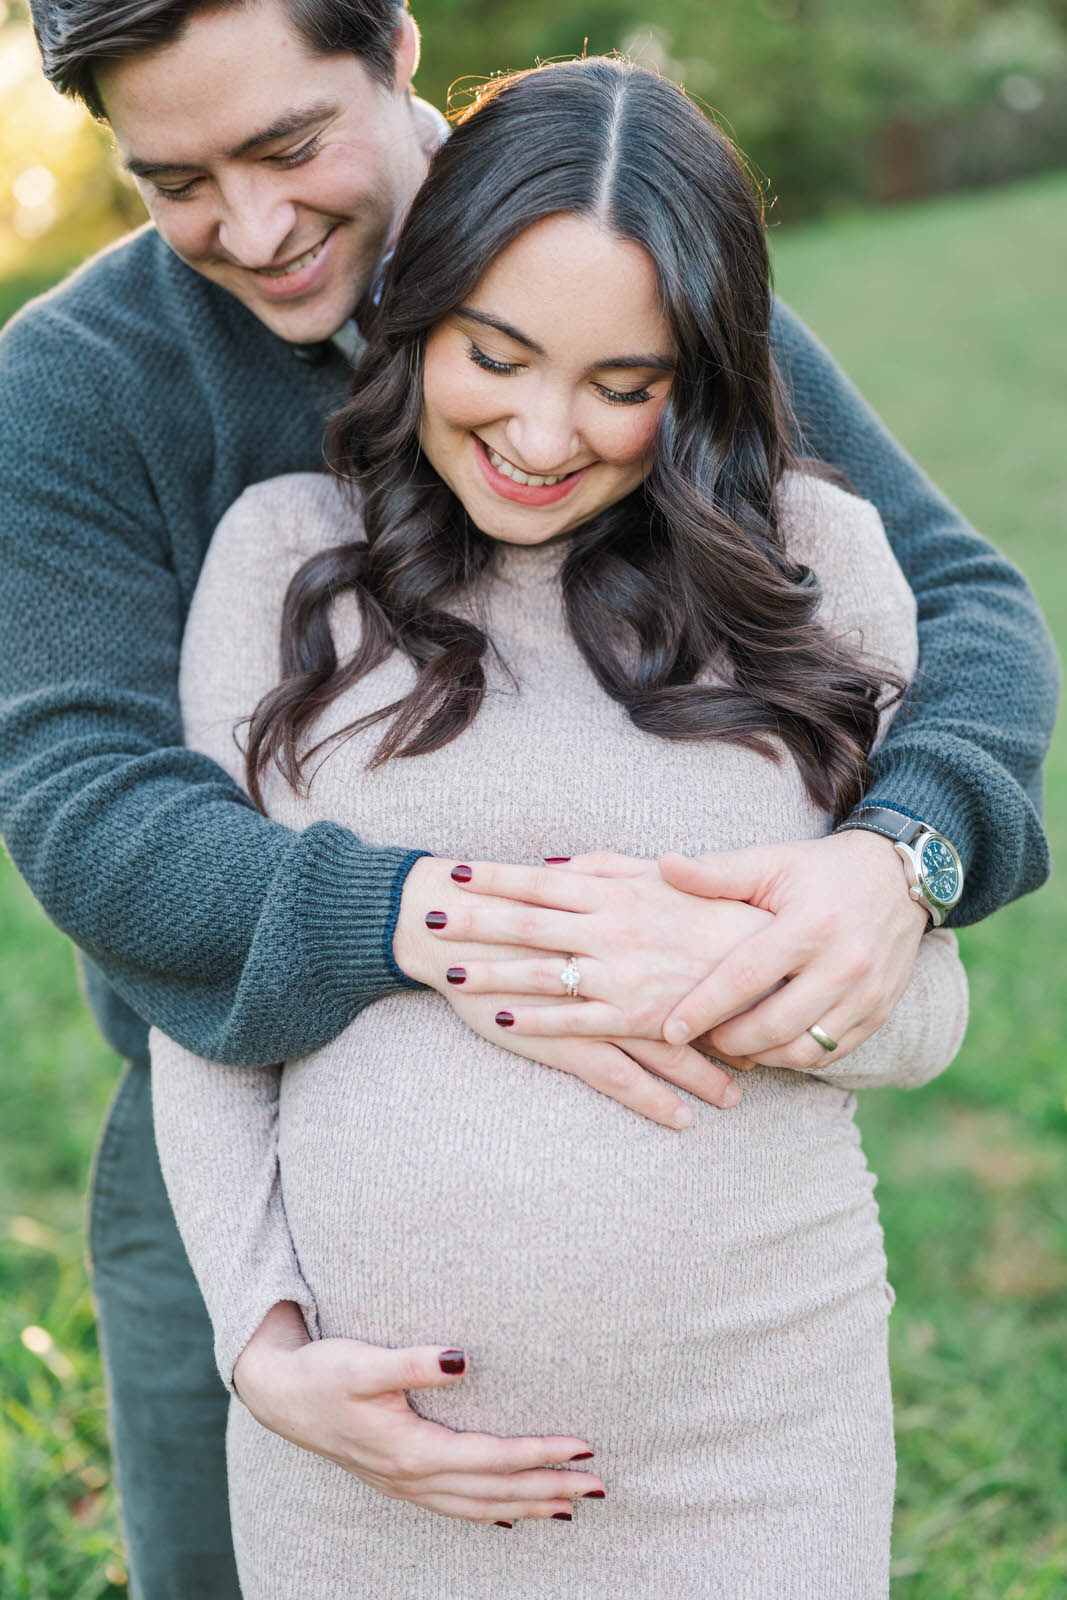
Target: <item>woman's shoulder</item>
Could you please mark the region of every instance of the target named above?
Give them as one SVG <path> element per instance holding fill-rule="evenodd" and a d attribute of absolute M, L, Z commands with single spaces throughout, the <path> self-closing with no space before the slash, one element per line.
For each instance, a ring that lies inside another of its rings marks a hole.
<path fill-rule="evenodd" d="M 362 530 L 356 508 L 338 481 L 323 473 L 300 472 L 280 476 L 248 486 L 224 515 L 214 535 L 204 567 L 224 559 L 235 566 L 252 563 L 262 577 L 265 567 L 297 565 L 319 550 L 360 537 Z"/>
<path fill-rule="evenodd" d="M 180 678 L 181 703 L 187 743 L 210 755 L 240 781 L 241 765 L 234 753 L 232 729 L 279 680 L 281 669 L 281 625 L 286 593 L 291 579 L 309 557 L 338 544 L 359 539 L 363 533 L 357 512 L 338 483 L 324 474 L 300 473 L 275 478 L 248 487 L 227 511 L 212 539 L 194 595 L 183 638 Z"/>
<path fill-rule="evenodd" d="M 843 486 L 809 472 L 791 471 L 783 476 L 778 491 L 779 526 L 790 558 L 812 569 L 822 589 L 820 620 L 838 636 L 851 636 L 868 654 L 888 660 L 908 677 L 913 674 L 917 656 L 916 606 L 912 592 L 896 559 L 877 508 Z"/>

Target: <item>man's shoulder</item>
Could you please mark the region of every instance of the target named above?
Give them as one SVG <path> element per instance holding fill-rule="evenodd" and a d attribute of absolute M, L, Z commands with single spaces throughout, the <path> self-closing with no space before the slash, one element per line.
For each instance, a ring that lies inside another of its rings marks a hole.
<path fill-rule="evenodd" d="M 63 370 L 76 381 L 79 370 L 89 368 L 100 379 L 109 371 L 145 370 L 151 355 L 165 348 L 172 363 L 200 324 L 205 327 L 228 315 L 220 292 L 184 264 L 149 224 L 93 255 L 55 286 L 22 305 L 0 332 L 0 357 L 8 373 L 64 352 Z"/>

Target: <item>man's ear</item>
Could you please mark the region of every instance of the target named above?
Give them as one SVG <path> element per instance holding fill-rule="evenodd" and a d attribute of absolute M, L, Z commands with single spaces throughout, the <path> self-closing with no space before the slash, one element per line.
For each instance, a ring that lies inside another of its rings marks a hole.
<path fill-rule="evenodd" d="M 413 17 L 405 7 L 401 14 L 394 36 L 395 81 L 394 85 L 396 92 L 402 93 L 408 90 L 417 70 L 421 52 L 421 36 Z"/>

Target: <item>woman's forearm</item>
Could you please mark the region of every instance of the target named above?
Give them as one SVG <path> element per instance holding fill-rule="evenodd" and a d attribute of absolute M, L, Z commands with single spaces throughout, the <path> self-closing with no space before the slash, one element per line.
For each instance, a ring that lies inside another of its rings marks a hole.
<path fill-rule="evenodd" d="M 232 1388 L 235 1362 L 272 1307 L 288 1301 L 297 1307 L 312 1338 L 318 1334 L 315 1302 L 302 1275 L 283 1206 L 277 1155 L 279 1067 L 246 1069 L 223 1066 L 198 1057 L 155 1031 L 151 1036 L 153 1107 L 160 1162 L 179 1229 L 214 1327 L 216 1357 L 222 1381 Z"/>

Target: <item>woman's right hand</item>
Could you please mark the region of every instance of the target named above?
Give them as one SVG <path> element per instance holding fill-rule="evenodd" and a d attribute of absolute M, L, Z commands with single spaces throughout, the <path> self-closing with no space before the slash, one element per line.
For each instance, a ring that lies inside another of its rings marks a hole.
<path fill-rule="evenodd" d="M 461 1381 L 467 1369 L 445 1373 L 440 1360 L 463 1355 L 434 1346 L 392 1349 L 345 1339 L 310 1341 L 298 1307 L 288 1301 L 273 1307 L 238 1358 L 233 1375 L 238 1397 L 260 1424 L 300 1447 L 331 1460 L 386 1496 L 411 1502 L 436 1513 L 479 1522 L 511 1524 L 516 1518 L 568 1518 L 576 1498 L 604 1495 L 602 1479 L 584 1470 L 562 1472 L 557 1469 L 590 1452 L 589 1444 L 576 1437 L 505 1437 L 454 1430 L 419 1416 L 409 1405 L 405 1390 L 446 1387 Z"/>
<path fill-rule="evenodd" d="M 656 1039 L 518 1035 L 503 1030 L 495 1021 L 498 1013 L 520 1003 L 528 1008 L 531 997 L 466 992 L 446 979 L 442 946 L 425 927 L 428 910 L 460 911 L 470 904 L 451 877 L 452 861 L 426 856 L 415 862 L 405 882 L 394 940 L 394 956 L 404 974 L 441 992 L 467 1026 L 495 1045 L 530 1060 L 575 1075 L 593 1089 L 665 1127 L 678 1131 L 692 1124 L 693 1112 L 671 1085 L 723 1110 L 739 1102 L 742 1089 L 724 1068 L 690 1045 L 675 1046 Z M 454 964 L 450 970 L 462 970 L 463 964 L 497 958 L 501 951 L 486 945 L 449 945 L 446 958 Z M 545 953 L 508 946 L 508 960 L 543 957 Z M 536 1005 L 567 1004 L 562 988 L 559 998 L 541 997 Z"/>

